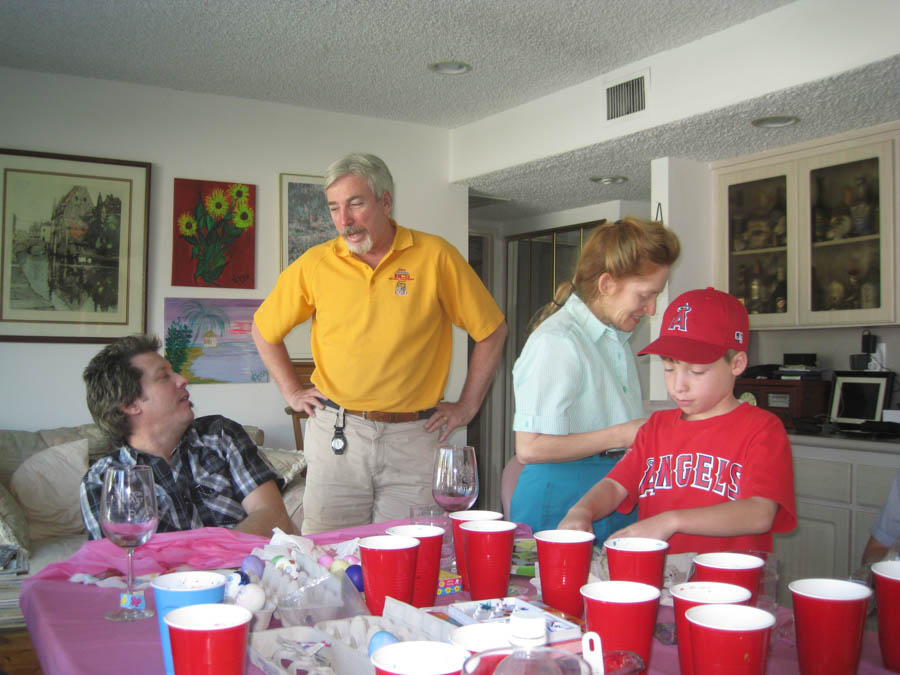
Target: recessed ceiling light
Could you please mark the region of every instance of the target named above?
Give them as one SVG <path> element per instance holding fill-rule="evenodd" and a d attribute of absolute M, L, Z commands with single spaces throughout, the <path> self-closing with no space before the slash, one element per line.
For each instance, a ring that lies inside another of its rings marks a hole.
<path fill-rule="evenodd" d="M 429 64 L 428 69 L 439 74 L 454 75 L 464 74 L 472 70 L 472 66 L 464 62 L 452 60 L 447 60 L 445 61 L 440 61 Z"/>
<path fill-rule="evenodd" d="M 614 185 L 621 184 L 628 181 L 627 177 L 619 175 L 613 175 L 611 176 L 594 176 L 589 179 L 593 182 L 598 183 L 604 185 Z"/>
<path fill-rule="evenodd" d="M 754 119 L 751 123 L 754 126 L 760 128 L 779 128 L 794 125 L 800 121 L 799 117 L 787 115 L 773 115 L 771 116 L 766 116 Z"/>

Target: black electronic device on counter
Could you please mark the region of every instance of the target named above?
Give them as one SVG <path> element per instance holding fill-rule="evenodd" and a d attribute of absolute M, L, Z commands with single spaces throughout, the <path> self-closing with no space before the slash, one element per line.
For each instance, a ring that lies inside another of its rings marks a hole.
<path fill-rule="evenodd" d="M 881 423 L 883 410 L 890 407 L 894 376 L 893 371 L 834 371 L 828 415 L 829 422 L 842 430 L 864 431 L 860 427 L 865 423 Z"/>

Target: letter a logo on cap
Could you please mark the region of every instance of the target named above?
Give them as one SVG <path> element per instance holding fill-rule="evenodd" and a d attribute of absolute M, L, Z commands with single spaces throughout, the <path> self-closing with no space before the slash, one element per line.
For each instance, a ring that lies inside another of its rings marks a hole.
<path fill-rule="evenodd" d="M 677 310 L 673 317 L 667 330 L 670 331 L 678 331 L 687 332 L 687 316 L 691 309 L 690 304 L 686 303 L 677 308 Z"/>

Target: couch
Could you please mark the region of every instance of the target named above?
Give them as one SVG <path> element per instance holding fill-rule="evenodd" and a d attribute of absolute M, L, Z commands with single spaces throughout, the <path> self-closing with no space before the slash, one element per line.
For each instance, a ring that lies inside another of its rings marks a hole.
<path fill-rule="evenodd" d="M 34 574 L 49 563 L 65 559 L 78 550 L 87 537 L 81 519 L 79 496 L 80 482 L 89 465 L 109 452 L 112 446 L 95 424 L 35 431 L 0 430 L 0 543 L 20 546 L 28 551 L 28 574 Z M 256 427 L 244 426 L 284 484 L 282 494 L 290 517 L 299 529 L 302 524 L 302 501 L 305 484 L 305 460 L 302 452 L 264 447 L 264 432 Z M 0 575 L 0 627 L 24 626 L 18 606 L 18 590 L 25 575 Z"/>

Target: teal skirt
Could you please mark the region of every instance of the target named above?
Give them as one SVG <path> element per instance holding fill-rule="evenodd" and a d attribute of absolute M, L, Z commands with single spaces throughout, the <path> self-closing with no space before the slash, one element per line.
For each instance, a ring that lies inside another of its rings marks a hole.
<path fill-rule="evenodd" d="M 533 532 L 548 529 L 555 529 L 571 507 L 612 469 L 618 458 L 594 456 L 570 462 L 526 465 L 520 475 L 511 501 L 510 516 L 513 521 L 524 523 L 530 526 Z M 633 509 L 629 514 L 615 512 L 593 524 L 596 545 L 602 545 L 609 535 L 636 521 L 637 510 Z"/>

